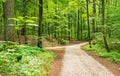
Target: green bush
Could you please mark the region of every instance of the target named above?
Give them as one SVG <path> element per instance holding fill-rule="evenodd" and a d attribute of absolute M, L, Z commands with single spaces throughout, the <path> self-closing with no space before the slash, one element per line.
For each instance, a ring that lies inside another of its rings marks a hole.
<path fill-rule="evenodd" d="M 84 46 L 84 50 L 92 51 L 96 53 L 97 56 L 98 54 L 98 56 L 106 58 L 110 60 L 111 61 L 118 63 L 120 63 L 120 53 L 115 50 L 111 50 L 111 52 L 106 52 L 105 46 L 104 48 L 103 45 L 97 44 L 96 45 L 92 45 L 92 48 L 89 47 L 89 45 Z"/>
<path fill-rule="evenodd" d="M 109 52 L 105 52 L 103 53 L 99 53 L 100 58 L 101 57 L 108 58 L 108 59 L 117 63 L 120 63 L 120 53 L 116 52 L 111 52 L 107 53 Z"/>
<path fill-rule="evenodd" d="M 100 38 L 104 35 L 100 32 L 96 33 L 95 32 L 94 37 L 95 37 L 93 41 L 92 39 L 92 43 L 95 44 L 100 44 L 104 43 L 103 40 L 103 38 Z"/>
<path fill-rule="evenodd" d="M 91 48 L 90 49 L 89 45 L 84 46 L 84 49 L 88 51 L 90 51 L 101 52 L 105 51 L 105 48 L 102 47 L 102 45 L 96 44 L 91 46 L 93 47 Z"/>
<path fill-rule="evenodd" d="M 69 44 L 69 41 L 68 40 L 61 39 L 60 38 L 59 43 L 63 45 Z"/>
<path fill-rule="evenodd" d="M 15 52 L 1 51 L 0 54 L 0 73 L 5 75 L 6 76 L 45 76 L 49 74 L 50 69 L 50 65 L 54 59 L 55 58 L 55 54 L 51 52 L 49 52 L 42 48 L 34 47 L 19 45 L 16 46 L 18 47 L 14 47 L 11 49 L 17 48 L 17 51 Z"/>
<path fill-rule="evenodd" d="M 8 41 L 8 42 L 3 41 L 3 42 L 0 43 L 0 51 L 8 51 L 8 49 L 17 49 L 19 47 L 18 43 Z"/>

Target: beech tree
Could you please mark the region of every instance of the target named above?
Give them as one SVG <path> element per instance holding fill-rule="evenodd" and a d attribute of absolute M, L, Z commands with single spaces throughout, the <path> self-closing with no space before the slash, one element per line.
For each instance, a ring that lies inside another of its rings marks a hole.
<path fill-rule="evenodd" d="M 90 29 L 89 16 L 89 5 L 88 7 L 89 1 L 87 0 L 86 1 L 87 13 L 87 19 L 88 31 L 88 36 L 90 48 L 91 48 L 91 38 L 90 35 L 91 37 Z"/>
<path fill-rule="evenodd" d="M 43 12 L 43 0 L 39 0 L 39 21 L 38 34 L 38 47 L 42 48 L 42 20 L 43 16 L 42 18 Z"/>
<path fill-rule="evenodd" d="M 14 24 L 15 26 L 15 21 L 10 19 L 10 18 L 14 18 L 15 17 L 14 10 L 14 0 L 5 0 L 7 1 L 3 3 L 3 7 L 4 19 L 4 40 L 7 41 L 14 41 L 15 39 L 15 31 Z"/>
<path fill-rule="evenodd" d="M 19 37 L 24 35 L 25 39 L 25 43 L 29 42 L 29 36 L 33 35 L 34 36 L 39 38 L 36 40 L 37 44 L 36 45 L 40 47 L 42 47 L 42 34 L 44 38 L 52 40 L 53 39 L 57 40 L 61 39 L 70 40 L 89 40 L 90 47 L 93 42 L 104 44 L 108 52 L 112 48 L 107 46 L 114 45 L 111 43 L 117 43 L 120 41 L 120 37 L 119 33 L 120 29 L 119 27 L 120 21 L 119 23 L 120 17 L 119 12 L 120 6 L 120 1 L 118 0 L 111 0 L 113 1 L 107 0 L 43 0 L 1 0 L 0 3 L 0 28 L 0 35 L 2 35 L 3 28 L 4 30 L 4 39 L 8 41 L 14 41 L 16 33 L 15 34 L 16 28 L 17 27 L 18 27 L 17 34 L 21 35 Z M 4 15 L 4 21 L 3 18 L 3 13 Z M 32 18 L 36 20 L 33 21 Z M 31 26 L 27 25 L 30 24 L 31 24 Z M 15 19 L 10 19 L 13 18 Z M 4 22 L 4 27 L 3 25 Z M 35 28 L 34 26 L 35 24 Z M 38 26 L 39 24 L 39 28 Z"/>
<path fill-rule="evenodd" d="M 104 22 L 105 18 L 104 20 L 105 16 L 104 11 L 105 13 L 104 9 L 105 11 L 104 0 L 102 0 L 102 30 L 104 42 L 107 52 L 110 52 L 107 41 L 106 37 L 105 28 L 104 30 L 105 25 L 104 27 Z"/>
<path fill-rule="evenodd" d="M 92 38 L 94 39 L 95 27 L 95 23 L 96 23 L 95 19 L 96 15 L 96 0 L 93 0 L 93 13 L 92 26 Z"/>

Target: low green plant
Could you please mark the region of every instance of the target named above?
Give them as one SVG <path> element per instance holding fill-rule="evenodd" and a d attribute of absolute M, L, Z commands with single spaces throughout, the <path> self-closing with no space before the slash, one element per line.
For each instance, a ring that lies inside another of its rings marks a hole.
<path fill-rule="evenodd" d="M 105 48 L 102 47 L 102 45 L 96 44 L 94 45 L 92 45 L 90 49 L 89 45 L 84 46 L 84 49 L 88 51 L 90 51 L 101 52 L 105 51 Z"/>
<path fill-rule="evenodd" d="M 113 61 L 117 63 L 120 63 L 120 53 L 116 52 L 105 52 L 103 53 L 99 53 L 99 56 L 102 57 L 109 59 L 111 61 Z"/>
<path fill-rule="evenodd" d="M 18 43 L 8 41 L 6 42 L 5 43 L 4 41 L 0 43 L 0 51 L 8 51 L 8 49 L 17 49 L 19 47 L 18 44 Z"/>
<path fill-rule="evenodd" d="M 68 40 L 61 39 L 60 38 L 59 43 L 63 45 L 69 44 L 69 41 Z"/>
<path fill-rule="evenodd" d="M 118 63 L 120 63 L 120 53 L 115 50 L 111 50 L 111 52 L 106 52 L 105 46 L 104 48 L 103 45 L 97 44 L 94 45 L 93 44 L 91 49 L 89 46 L 89 45 L 84 46 L 84 50 L 91 51 L 92 51 L 97 54 L 95 55 L 99 55 L 98 56 L 106 58 L 110 60 L 111 61 Z"/>
<path fill-rule="evenodd" d="M 16 52 L 2 51 L 0 53 L 0 73 L 5 75 L 6 76 L 17 76 L 15 75 L 20 76 L 45 76 L 49 74 L 50 70 L 50 65 L 54 59 L 55 58 L 55 54 L 51 52 L 49 52 L 46 50 L 42 48 L 34 47 L 27 46 L 21 45 L 17 45 L 17 47 L 13 47 L 12 49 L 17 48 L 17 51 Z"/>

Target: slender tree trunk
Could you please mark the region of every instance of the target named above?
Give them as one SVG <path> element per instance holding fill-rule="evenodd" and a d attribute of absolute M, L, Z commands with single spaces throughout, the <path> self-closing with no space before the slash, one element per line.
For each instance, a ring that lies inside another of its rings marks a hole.
<path fill-rule="evenodd" d="M 93 14 L 92 25 L 93 25 L 92 28 L 92 39 L 94 39 L 95 27 L 95 23 L 96 11 L 96 0 L 93 0 Z"/>
<path fill-rule="evenodd" d="M 26 6 L 27 2 L 27 0 L 23 0 L 23 6 L 24 10 L 23 8 L 23 12 L 24 22 L 23 27 L 22 31 L 23 29 L 23 34 L 25 38 L 25 44 L 28 44 L 27 37 L 27 26 L 26 22 L 27 10 Z"/>
<path fill-rule="evenodd" d="M 3 30 L 2 26 L 3 28 L 3 22 L 2 18 L 4 17 L 0 16 L 0 36 L 2 33 L 2 28 Z M 0 2 L 1 6 L 0 4 L 0 7 L 4 7 L 2 5 L 2 2 Z M 2 13 L 2 8 L 0 8 L 0 13 Z"/>
<path fill-rule="evenodd" d="M 50 23 L 48 21 L 48 30 L 47 28 L 48 32 L 49 38 L 51 37 L 50 32 Z"/>
<path fill-rule="evenodd" d="M 26 22 L 24 22 L 23 27 L 24 33 L 23 31 L 25 39 L 25 44 L 28 44 L 27 35 L 27 27 Z M 24 21 L 26 21 L 26 17 L 25 16 L 27 15 L 24 15 Z"/>
<path fill-rule="evenodd" d="M 83 39 L 83 17 L 81 15 L 81 39 Z"/>
<path fill-rule="evenodd" d="M 69 41 L 71 39 L 70 34 L 70 18 L 68 13 L 68 33 Z"/>
<path fill-rule="evenodd" d="M 104 4 L 104 0 L 102 0 L 102 30 L 104 43 L 106 48 L 107 52 L 110 52 L 107 41 L 105 32 L 104 25 L 104 8 L 105 10 Z"/>
<path fill-rule="evenodd" d="M 43 9 L 43 0 L 39 0 L 39 21 L 38 34 L 38 47 L 42 48 L 42 21 Z"/>
<path fill-rule="evenodd" d="M 3 28 L 3 21 L 1 15 L 0 17 L 0 36 L 2 34 Z M 1 12 L 0 11 L 0 13 L 1 13 Z"/>
<path fill-rule="evenodd" d="M 77 35 L 77 39 L 80 40 L 80 17 L 79 13 L 80 15 L 80 10 L 78 8 L 78 24 Z"/>
<path fill-rule="evenodd" d="M 76 23 L 77 19 L 77 15 L 75 13 L 75 16 L 74 27 L 75 25 L 74 30 L 74 36 L 76 40 L 77 38 L 77 24 Z"/>
<path fill-rule="evenodd" d="M 90 1 L 86 0 L 87 13 L 87 19 L 88 29 L 88 33 L 89 45 L 90 49 L 91 47 L 91 41 L 90 36 L 91 32 L 90 34 L 90 29 L 89 16 L 89 11 L 88 13 L 89 9 L 88 2 Z"/>
<path fill-rule="evenodd" d="M 13 20 L 9 20 L 9 18 L 14 18 L 14 0 L 7 0 L 4 4 L 3 2 L 3 6 L 4 20 L 4 40 L 7 41 L 15 41 L 15 27 L 14 29 L 15 21 Z"/>
<path fill-rule="evenodd" d="M 47 33 L 50 39 L 51 34 L 50 36 L 50 23 L 46 21 L 47 25 L 48 25 L 47 28 Z M 47 13 L 49 13 L 48 9 L 49 9 L 48 5 L 46 5 L 47 11 Z M 49 20 L 49 17 L 48 18 Z"/>
<path fill-rule="evenodd" d="M 69 28 L 70 30 L 69 35 L 70 39 L 69 40 L 73 39 L 72 38 L 72 31 L 71 33 L 72 25 L 72 18 L 70 16 L 70 24 Z"/>

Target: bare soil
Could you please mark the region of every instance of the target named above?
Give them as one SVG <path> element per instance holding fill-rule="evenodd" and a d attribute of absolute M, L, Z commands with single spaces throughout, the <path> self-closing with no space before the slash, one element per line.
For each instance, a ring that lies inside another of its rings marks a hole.
<path fill-rule="evenodd" d="M 55 53 L 56 54 L 56 58 L 53 63 L 52 63 L 50 72 L 50 76 L 59 76 L 59 74 L 61 70 L 62 64 L 63 64 L 62 61 L 65 51 L 65 48 L 46 48 L 46 49 Z"/>

